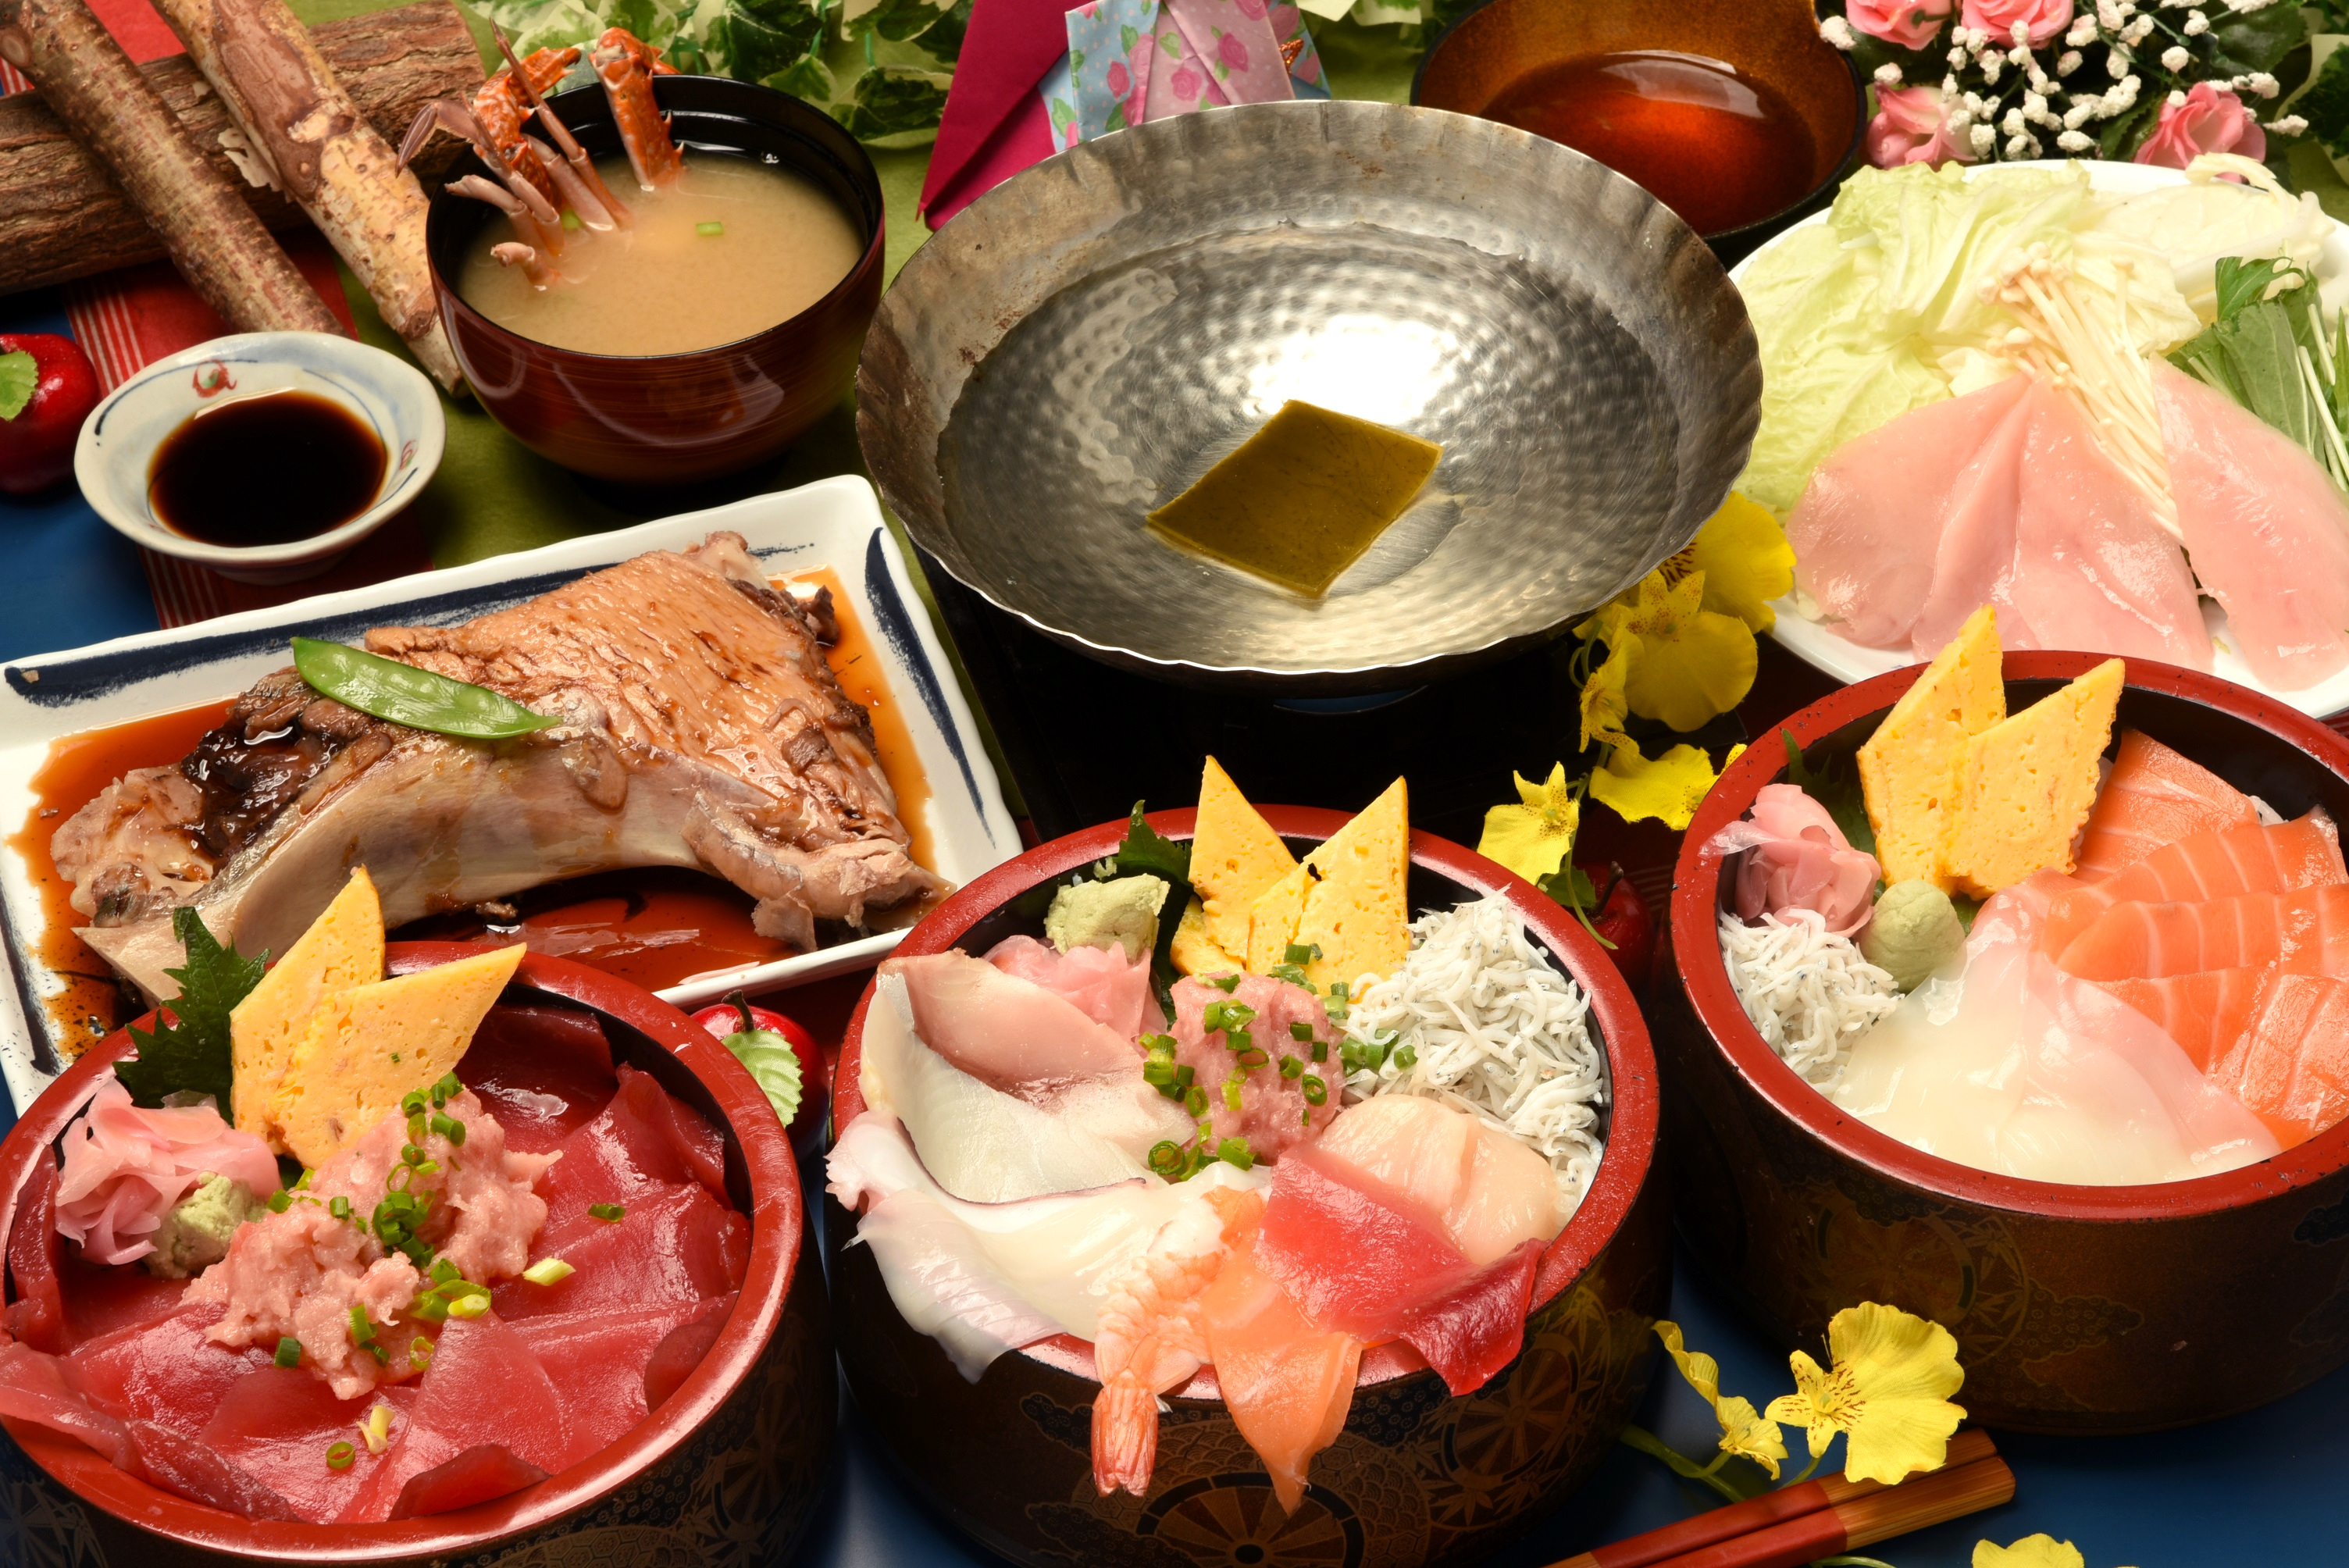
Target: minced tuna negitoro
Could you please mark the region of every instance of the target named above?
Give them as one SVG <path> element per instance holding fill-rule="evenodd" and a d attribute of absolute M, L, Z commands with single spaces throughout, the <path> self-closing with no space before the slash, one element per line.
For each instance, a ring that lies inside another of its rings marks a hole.
<path fill-rule="evenodd" d="M 452 1071 L 398 1094 L 391 1108 L 313 1168 L 284 1161 L 291 1185 L 274 1180 L 271 1126 L 229 1128 L 212 1099 L 142 1109 L 114 1071 L 99 1077 L 92 1109 L 67 1130 L 64 1164 L 40 1161 L 22 1193 L 6 1252 L 12 1299 L 0 1321 L 0 1414 L 67 1435 L 166 1491 L 254 1518 L 360 1524 L 445 1511 L 499 1497 L 587 1459 L 625 1434 L 678 1388 L 719 1335 L 747 1272 L 751 1228 L 727 1196 L 719 1132 L 647 1074 L 616 1063 L 599 1024 L 575 1011 L 488 1005 Z M 233 1169 L 233 1182 L 191 1161 Z"/>

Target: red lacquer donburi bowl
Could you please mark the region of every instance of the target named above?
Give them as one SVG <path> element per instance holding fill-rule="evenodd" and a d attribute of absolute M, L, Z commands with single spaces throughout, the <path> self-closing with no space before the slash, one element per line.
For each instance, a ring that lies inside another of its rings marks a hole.
<path fill-rule="evenodd" d="M 1169 1398 L 1149 1495 L 1099 1497 L 1091 1474 L 1090 1409 L 1098 1388 L 1087 1344 L 1065 1336 L 999 1357 L 976 1384 L 965 1381 L 936 1342 L 905 1324 L 891 1303 L 869 1248 L 850 1246 L 856 1219 L 827 1197 L 825 1243 L 840 1325 L 841 1363 L 860 1406 L 911 1485 L 988 1548 L 1022 1563 L 1207 1561 L 1251 1564 L 1406 1568 L 1474 1561 L 1521 1532 L 1568 1494 L 1607 1454 L 1645 1389 L 1653 1358 L 1650 1325 L 1666 1307 L 1670 1262 L 1666 1208 L 1652 1181 L 1658 1119 L 1653 1064 L 1640 1012 L 1607 954 L 1553 902 L 1494 863 L 1442 839 L 1413 834 L 1410 898 L 1414 912 L 1505 892 L 1534 937 L 1587 993 L 1612 1081 L 1606 1153 L 1583 1204 L 1541 1260 L 1521 1356 L 1475 1394 L 1454 1398 L 1437 1376 L 1396 1346 L 1366 1351 L 1350 1412 L 1339 1440 L 1313 1460 L 1310 1489 L 1297 1513 L 1283 1517 L 1259 1465 L 1205 1375 Z M 1027 892 L 1115 851 L 1127 828 L 1119 821 L 1059 839 L 995 869 L 963 889 L 906 934 L 899 953 L 980 952 L 1009 934 L 1040 932 L 1041 914 L 1012 907 Z M 835 1079 L 835 1127 L 864 1110 L 858 1075 L 869 986 L 847 1032 Z M 1311 848 L 1348 820 L 1340 811 L 1271 806 L 1262 815 L 1299 851 Z M 1160 834 L 1188 840 L 1195 813 L 1186 809 L 1149 815 Z"/>
<path fill-rule="evenodd" d="M 1956 1336 L 1966 1377 L 1960 1401 L 1985 1425 L 2072 1434 L 2108 1434 L 2169 1428 L 2231 1414 L 2280 1398 L 2349 1361 L 2349 1123 L 2261 1164 L 2192 1181 L 2146 1186 L 2072 1186 L 1995 1175 L 1923 1153 L 1848 1116 L 1781 1063 L 1748 1020 L 1732 990 L 1716 937 L 1726 866 L 1705 844 L 1785 770 L 1785 745 L 1768 734 L 1727 769 L 1692 823 L 1676 870 L 1671 923 L 1679 982 L 1657 998 L 1657 1045 L 1666 1075 L 1677 1219 L 1696 1256 L 1782 1341 L 1816 1346 L 1835 1311 L 1868 1299 L 1935 1318 Z M 2292 817 L 2321 805 L 2340 821 L 2349 810 L 2349 745 L 2316 721 L 2228 682 L 2164 665 L 2131 659 L 2116 728 L 2139 728 Z M 1814 758 L 1848 757 L 1920 672 L 1912 666 L 1844 688 L 1791 717 L 1785 727 Z M 2101 661 L 2102 655 L 2024 651 L 2004 657 L 2009 711 L 2018 710 Z"/>
<path fill-rule="evenodd" d="M 636 356 L 602 356 L 557 347 L 518 335 L 474 311 L 453 289 L 466 250 L 485 222 L 505 221 L 484 203 L 445 192 L 435 197 L 427 221 L 427 247 L 443 325 L 474 395 L 497 423 L 539 455 L 581 474 L 630 485 L 686 482 L 733 473 L 775 456 L 844 402 L 881 291 L 885 236 L 882 191 L 872 160 L 852 136 L 816 107 L 771 88 L 720 77 L 670 76 L 655 78 L 655 94 L 688 160 L 697 148 L 723 149 L 774 161 L 828 192 L 868 240 L 860 259 L 836 287 L 801 314 L 746 338 L 691 352 Z M 549 100 L 589 152 L 600 158 L 619 151 L 618 137 L 600 86 L 558 94 Z M 487 172 L 470 151 L 450 170 L 450 180 Z M 638 308 L 657 313 L 665 302 L 647 298 Z"/>
<path fill-rule="evenodd" d="M 361 1527 L 245 1519 L 156 1488 L 68 1438 L 9 1419 L 0 1447 L 0 1542 L 24 1542 L 30 1563 L 93 1568 L 212 1568 L 232 1562 L 423 1568 L 460 1561 L 530 1563 L 535 1568 L 596 1563 L 722 1563 L 754 1568 L 782 1561 L 822 1495 L 829 1474 L 837 1395 L 820 1276 L 803 1262 L 802 1193 L 787 1138 L 753 1079 L 721 1045 L 650 992 L 564 959 L 528 955 L 499 1006 L 581 1012 L 599 1022 L 616 1059 L 647 1072 L 722 1130 L 730 1196 L 751 1222 L 751 1253 L 740 1300 L 714 1345 L 680 1388 L 630 1433 L 579 1464 L 517 1492 L 461 1511 Z M 125 1030 L 90 1049 L 29 1108 L 0 1148 L 0 1234 L 12 1234 L 23 1185 L 85 1101 L 99 1071 L 130 1047 Z M 395 975 L 447 962 L 478 949 L 461 944 L 392 944 L 388 966 Z"/>

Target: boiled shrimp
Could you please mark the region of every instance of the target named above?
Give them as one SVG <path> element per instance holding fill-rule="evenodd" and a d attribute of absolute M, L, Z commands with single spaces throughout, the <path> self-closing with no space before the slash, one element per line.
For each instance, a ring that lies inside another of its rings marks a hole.
<path fill-rule="evenodd" d="M 1154 1465 L 1160 1395 L 1188 1381 L 1208 1359 L 1201 1299 L 1229 1257 L 1232 1234 L 1261 1215 L 1264 1199 L 1255 1191 L 1215 1189 L 1204 1195 L 1220 1222 L 1211 1240 L 1201 1246 L 1200 1228 L 1177 1219 L 1165 1225 L 1144 1252 L 1108 1282 L 1093 1348 L 1102 1390 L 1094 1401 L 1092 1426 L 1094 1480 L 1104 1497 L 1121 1488 L 1138 1497 L 1145 1495 Z"/>

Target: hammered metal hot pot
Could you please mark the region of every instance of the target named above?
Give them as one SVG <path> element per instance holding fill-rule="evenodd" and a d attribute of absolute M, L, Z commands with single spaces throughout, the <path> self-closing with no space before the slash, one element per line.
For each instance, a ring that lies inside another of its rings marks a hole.
<path fill-rule="evenodd" d="M 1739 294 L 1700 237 L 1643 190 L 1578 152 L 1511 127 L 1436 110 L 1358 101 L 1271 103 L 1163 120 L 1080 145 L 1014 177 L 960 213 L 907 263 L 868 333 L 857 377 L 859 439 L 885 498 L 926 552 L 995 605 L 1089 655 L 1167 679 L 1301 694 L 1393 689 L 1495 659 L 1601 605 L 1690 540 L 1743 469 L 1756 425 L 1761 380 L 1754 334 Z M 1179 552 L 1145 531 L 1145 513 L 1179 492 L 1293 397 L 1441 441 L 1445 456 L 1423 496 L 1317 602 Z"/>

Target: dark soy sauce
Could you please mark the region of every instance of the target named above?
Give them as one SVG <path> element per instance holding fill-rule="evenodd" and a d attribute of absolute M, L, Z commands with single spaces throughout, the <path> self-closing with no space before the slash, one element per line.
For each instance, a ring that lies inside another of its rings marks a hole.
<path fill-rule="evenodd" d="M 1646 188 L 1702 235 L 1715 235 L 1769 216 L 1802 199 L 1813 182 L 1815 147 L 1806 124 L 1779 93 L 1725 62 L 1664 50 L 1600 55 L 1547 66 L 1509 85 L 1483 110 L 1483 115 L 1576 149 Z"/>
<path fill-rule="evenodd" d="M 350 521 L 372 505 L 384 476 L 387 456 L 383 443 L 368 425 L 340 403 L 307 392 L 283 390 L 243 397 L 201 409 L 163 440 L 150 468 L 150 501 L 157 518 L 175 531 L 207 543 L 233 546 L 277 545 L 311 538 Z"/>

